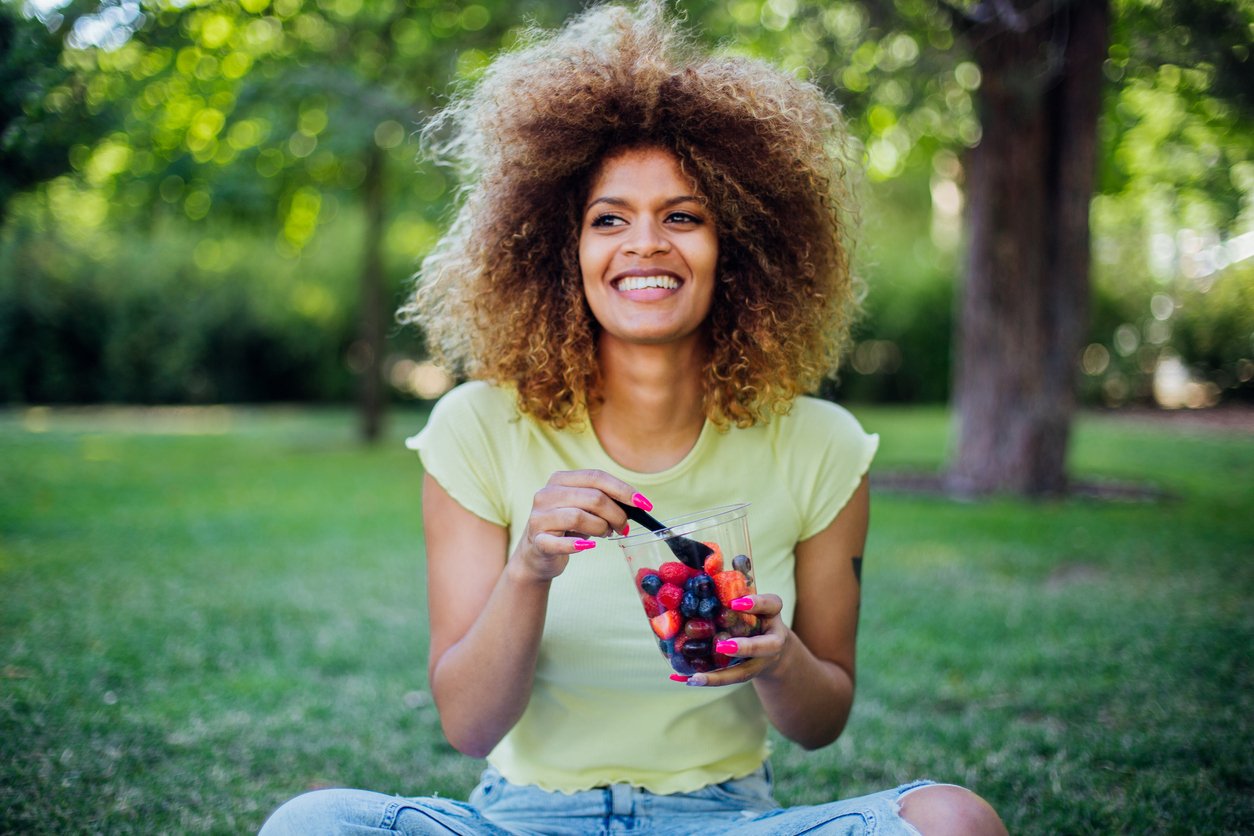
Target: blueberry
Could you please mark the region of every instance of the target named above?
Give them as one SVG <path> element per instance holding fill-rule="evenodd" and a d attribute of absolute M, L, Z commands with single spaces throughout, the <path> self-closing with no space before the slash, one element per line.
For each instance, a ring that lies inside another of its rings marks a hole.
<path fill-rule="evenodd" d="M 710 598 L 715 596 L 715 587 L 713 581 L 708 574 L 703 573 L 691 579 L 692 591 L 700 598 Z"/>
<path fill-rule="evenodd" d="M 734 557 L 732 562 L 733 568 L 746 576 L 748 576 L 752 570 L 752 564 L 750 558 L 746 555 L 741 554 Z"/>
<path fill-rule="evenodd" d="M 663 585 L 662 579 L 656 574 L 648 574 L 643 577 L 640 582 L 640 586 L 643 591 L 651 595 L 656 595 Z"/>
<path fill-rule="evenodd" d="M 668 639 L 658 641 L 660 651 L 668 658 L 674 654 L 674 639 Z"/>
<path fill-rule="evenodd" d="M 677 655 L 670 656 L 670 663 L 673 669 L 678 673 L 682 675 L 691 675 L 697 671 L 690 662 L 681 655 Z"/>
<path fill-rule="evenodd" d="M 682 597 L 679 609 L 681 614 L 686 618 L 690 618 L 698 614 L 700 601 L 693 592 L 685 592 Z"/>
<path fill-rule="evenodd" d="M 718 613 L 721 608 L 719 600 L 715 597 L 699 598 L 697 610 L 697 615 L 703 618 L 712 618 Z"/>
<path fill-rule="evenodd" d="M 684 592 L 691 592 L 695 594 L 697 593 L 697 581 L 701 574 L 687 579 L 683 585 Z"/>

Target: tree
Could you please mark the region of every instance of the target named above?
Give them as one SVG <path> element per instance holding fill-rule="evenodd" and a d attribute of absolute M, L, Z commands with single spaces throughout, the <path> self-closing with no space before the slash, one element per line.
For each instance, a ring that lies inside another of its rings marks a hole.
<path fill-rule="evenodd" d="M 1045 3 L 985 2 L 958 16 L 983 78 L 978 97 L 982 137 L 968 155 L 968 253 L 961 295 L 954 402 L 958 433 L 957 451 L 946 478 L 950 490 L 963 495 L 1005 491 L 1029 495 L 1058 494 L 1066 491 L 1066 453 L 1076 398 L 1077 360 L 1087 332 L 1089 297 L 1089 213 L 1097 167 L 1097 128 L 1102 100 L 1102 63 L 1106 57 L 1109 8 L 1104 0 Z"/>

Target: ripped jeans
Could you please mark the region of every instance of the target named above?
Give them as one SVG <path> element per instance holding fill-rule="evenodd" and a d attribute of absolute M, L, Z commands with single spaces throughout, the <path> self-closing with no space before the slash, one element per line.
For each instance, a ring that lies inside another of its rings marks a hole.
<path fill-rule="evenodd" d="M 405 798 L 360 790 L 342 789 L 318 790 L 296 797 L 279 808 L 262 827 L 261 836 L 318 836 L 322 834 L 459 834 L 465 836 L 584 836 L 616 834 L 659 836 L 792 836 L 804 833 L 824 834 L 918 836 L 918 831 L 898 814 L 902 796 L 932 781 L 919 781 L 861 797 L 811 806 L 781 808 L 773 798 L 770 763 L 750 775 L 686 793 L 660 795 L 622 783 L 569 794 L 510 784 L 493 768 L 488 768 L 467 802 L 427 797 Z"/>

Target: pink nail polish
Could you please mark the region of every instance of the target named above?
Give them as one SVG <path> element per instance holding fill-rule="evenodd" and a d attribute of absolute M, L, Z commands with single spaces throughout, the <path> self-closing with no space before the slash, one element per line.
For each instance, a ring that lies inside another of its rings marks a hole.
<path fill-rule="evenodd" d="M 643 494 L 636 492 L 632 497 L 632 501 L 635 506 L 647 512 L 652 510 L 654 506 L 651 501 L 646 498 Z"/>
<path fill-rule="evenodd" d="M 724 640 L 716 643 L 714 650 L 718 653 L 726 655 L 732 655 L 736 654 L 738 650 L 738 646 L 736 642 L 731 640 Z"/>
<path fill-rule="evenodd" d="M 729 604 L 731 609 L 739 611 L 746 611 L 752 609 L 753 605 L 753 599 L 749 597 L 740 597 L 732 600 Z"/>
<path fill-rule="evenodd" d="M 623 527 L 621 532 L 622 536 L 627 536 L 629 533 L 629 523 L 625 523 Z"/>
<path fill-rule="evenodd" d="M 688 676 L 675 673 L 671 674 L 669 678 L 673 681 L 680 682 L 687 682 L 689 678 Z"/>
<path fill-rule="evenodd" d="M 597 545 L 595 541 L 584 539 L 577 539 L 574 544 L 575 549 L 578 551 L 584 551 L 593 548 Z"/>

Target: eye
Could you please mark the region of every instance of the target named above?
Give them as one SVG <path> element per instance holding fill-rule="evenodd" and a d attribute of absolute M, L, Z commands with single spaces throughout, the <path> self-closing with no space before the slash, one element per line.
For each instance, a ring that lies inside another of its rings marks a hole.
<path fill-rule="evenodd" d="M 589 225 L 594 228 L 601 227 L 612 227 L 625 225 L 626 221 L 620 216 L 610 213 L 606 213 L 595 216 L 591 221 Z"/>
<path fill-rule="evenodd" d="M 703 223 L 703 219 L 697 215 L 684 211 L 674 211 L 666 216 L 666 220 L 671 223 L 698 225 Z"/>

